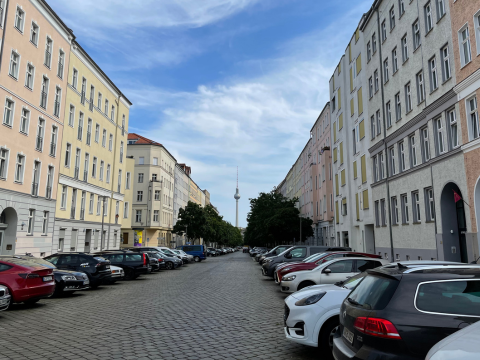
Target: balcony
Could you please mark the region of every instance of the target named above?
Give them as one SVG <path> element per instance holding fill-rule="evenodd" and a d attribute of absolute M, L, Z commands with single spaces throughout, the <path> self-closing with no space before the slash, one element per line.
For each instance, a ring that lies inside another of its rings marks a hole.
<path fill-rule="evenodd" d="M 33 182 L 32 185 L 32 190 L 31 195 L 37 197 L 38 195 L 38 183 Z"/>
<path fill-rule="evenodd" d="M 50 156 L 53 156 L 53 158 L 56 154 L 56 143 L 51 142 L 50 147 Z"/>
<path fill-rule="evenodd" d="M 88 171 L 86 170 L 84 170 L 83 179 L 83 181 L 87 182 L 88 176 Z"/>
<path fill-rule="evenodd" d="M 62 79 L 63 79 L 63 72 L 64 66 L 62 62 L 60 61 L 58 64 L 58 71 L 57 76 Z"/>
<path fill-rule="evenodd" d="M 51 186 L 47 186 L 46 189 L 46 196 L 45 194 L 46 199 L 51 199 L 51 196 L 52 190 Z"/>
<path fill-rule="evenodd" d="M 75 207 L 72 207 L 71 210 L 70 219 L 75 219 L 75 215 L 76 211 Z"/>
<path fill-rule="evenodd" d="M 39 136 L 37 136 L 36 141 L 36 150 L 41 151 L 42 151 L 43 145 L 43 137 Z"/>
<path fill-rule="evenodd" d="M 84 106 L 86 100 L 86 96 L 85 91 L 82 91 L 81 96 L 81 102 Z"/>
<path fill-rule="evenodd" d="M 41 107 L 44 109 L 46 109 L 47 103 L 47 93 L 45 91 L 41 91 L 41 95 L 40 106 Z"/>
<path fill-rule="evenodd" d="M 80 220 L 84 220 L 85 216 L 85 209 L 81 209 L 80 214 Z"/>
<path fill-rule="evenodd" d="M 60 111 L 60 102 L 56 100 L 55 99 L 54 106 L 54 116 L 59 117 Z"/>
<path fill-rule="evenodd" d="M 76 166 L 74 170 L 74 178 L 77 179 L 79 178 L 79 167 Z"/>
<path fill-rule="evenodd" d="M 49 69 L 51 65 L 51 54 L 47 49 L 45 52 L 45 63 L 44 63 Z"/>

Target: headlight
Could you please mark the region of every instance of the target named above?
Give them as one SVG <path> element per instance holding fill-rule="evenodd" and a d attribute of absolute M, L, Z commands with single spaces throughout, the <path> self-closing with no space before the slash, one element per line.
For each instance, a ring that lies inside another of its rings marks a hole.
<path fill-rule="evenodd" d="M 300 300 L 295 303 L 296 306 L 304 306 L 314 304 L 318 302 L 326 293 L 327 292 L 322 292 L 315 294 Z"/>
<path fill-rule="evenodd" d="M 295 279 L 296 277 L 296 275 L 291 275 L 293 276 L 289 276 L 282 279 L 285 281 L 291 281 Z"/>
<path fill-rule="evenodd" d="M 72 280 L 77 280 L 77 278 L 75 276 L 71 275 L 62 275 L 62 279 L 65 281 Z"/>

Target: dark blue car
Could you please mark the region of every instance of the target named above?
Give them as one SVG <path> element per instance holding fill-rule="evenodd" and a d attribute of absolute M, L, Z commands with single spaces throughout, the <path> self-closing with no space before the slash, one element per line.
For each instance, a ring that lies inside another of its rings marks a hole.
<path fill-rule="evenodd" d="M 175 249 L 179 250 L 183 250 L 186 253 L 193 256 L 195 262 L 199 262 L 206 259 L 207 257 L 207 250 L 205 246 L 203 245 L 185 245 L 183 246 L 179 246 Z"/>

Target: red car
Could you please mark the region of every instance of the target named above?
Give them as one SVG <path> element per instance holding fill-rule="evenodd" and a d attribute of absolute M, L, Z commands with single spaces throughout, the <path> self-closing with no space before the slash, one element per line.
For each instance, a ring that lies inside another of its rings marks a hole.
<path fill-rule="evenodd" d="M 55 284 L 53 269 L 42 266 L 33 262 L 9 256 L 0 256 L 0 284 L 7 287 L 12 297 L 11 301 L 16 303 L 23 302 L 26 304 L 33 304 L 43 298 L 47 298 L 54 294 Z"/>
<path fill-rule="evenodd" d="M 283 264 L 277 268 L 274 275 L 275 281 L 279 285 L 284 276 L 289 273 L 296 271 L 311 270 L 315 268 L 319 265 L 328 261 L 341 257 L 360 257 L 381 258 L 381 256 L 373 254 L 356 252 L 342 252 L 332 252 L 315 254 L 301 262 L 295 263 L 287 263 Z"/>

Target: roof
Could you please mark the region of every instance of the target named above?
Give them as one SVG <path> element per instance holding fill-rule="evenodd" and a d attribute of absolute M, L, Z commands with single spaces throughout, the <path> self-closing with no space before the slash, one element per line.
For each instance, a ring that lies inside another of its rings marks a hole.
<path fill-rule="evenodd" d="M 161 144 L 152 140 L 135 133 L 129 133 L 128 136 L 128 140 L 138 140 L 133 144 L 127 144 L 127 146 L 138 145 L 147 145 L 158 146 L 164 148 L 171 157 L 177 162 L 177 161 L 173 155 Z"/>
<path fill-rule="evenodd" d="M 310 131 L 314 131 L 313 130 L 324 113 L 327 108 L 329 109 L 330 103 L 329 101 L 328 101 L 317 118 L 315 122 Z"/>

